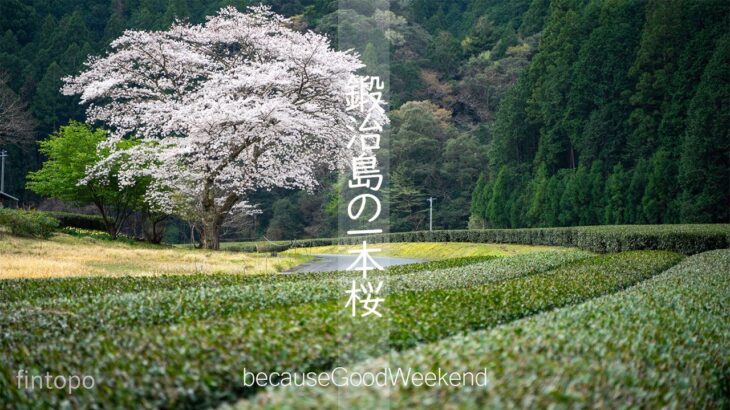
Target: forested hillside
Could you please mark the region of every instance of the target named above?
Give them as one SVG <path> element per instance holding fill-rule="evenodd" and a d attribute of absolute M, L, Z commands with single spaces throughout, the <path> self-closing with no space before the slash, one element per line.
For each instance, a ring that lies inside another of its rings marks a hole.
<path fill-rule="evenodd" d="M 359 50 L 372 73 L 391 72 L 390 192 L 392 230 L 423 229 L 428 223 L 427 197 L 435 197 L 434 227 L 464 228 L 471 217 L 472 226 L 537 226 L 627 222 L 728 221 L 730 205 L 729 144 L 728 3 L 721 0 L 668 1 L 428 0 L 361 2 L 354 0 L 274 0 L 262 2 L 293 19 L 294 24 L 336 37 L 338 30 L 355 30 L 369 40 Z M 75 98 L 60 95 L 61 77 L 77 73 L 88 56 L 101 54 L 126 29 L 162 30 L 179 17 L 197 24 L 229 3 L 243 9 L 247 1 L 159 0 L 90 0 L 86 1 L 0 0 L 0 69 L 6 73 L 7 85 L 0 85 L 0 91 L 28 104 L 28 114 L 36 123 L 33 139 L 41 140 L 72 119 L 83 120 L 83 109 Z M 251 200 L 260 204 L 263 212 L 247 225 L 247 238 L 265 234 L 272 239 L 336 234 L 338 182 L 334 176 L 322 174 L 322 187 L 314 193 L 283 191 L 260 193 Z M 24 189 L 26 172 L 38 169 L 42 160 L 34 144 L 9 144 L 0 135 L 0 142 L 10 153 L 5 190 L 22 198 L 27 205 L 39 204 L 40 199 Z"/>
<path fill-rule="evenodd" d="M 472 207 L 474 225 L 505 227 L 637 223 L 729 222 L 730 216 L 730 5 L 727 1 L 565 1 L 552 1 L 538 52 L 499 108 L 489 146 L 489 167 L 475 189 Z"/>

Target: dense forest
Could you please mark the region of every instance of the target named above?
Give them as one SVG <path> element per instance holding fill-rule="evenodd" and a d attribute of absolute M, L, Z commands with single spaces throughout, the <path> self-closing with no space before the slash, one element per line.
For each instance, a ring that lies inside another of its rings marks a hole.
<path fill-rule="evenodd" d="M 501 103 L 493 126 L 488 156 L 490 165 L 474 191 L 472 210 L 474 224 L 499 227 L 577 225 L 630 223 L 730 222 L 730 5 L 725 1 L 552 1 L 537 54 Z"/>
<path fill-rule="evenodd" d="M 610 223 L 721 222 L 730 221 L 730 60 L 730 6 L 723 0 L 666 1 L 500 0 L 413 0 L 387 1 L 274 0 L 262 2 L 290 18 L 298 27 L 326 33 L 335 40 L 344 33 L 357 33 L 368 40 L 355 45 L 372 73 L 389 72 L 391 117 L 388 189 L 392 231 L 422 229 L 428 225 L 427 197 L 434 197 L 434 228 L 545 226 Z M 41 140 L 72 119 L 83 120 L 83 108 L 74 97 L 60 95 L 61 77 L 77 73 L 88 56 L 104 53 L 110 42 L 126 29 L 160 30 L 169 26 L 177 17 L 197 24 L 226 4 L 244 8 L 247 1 L 157 0 L 92 0 L 86 1 L 0 0 L 0 92 L 26 103 L 35 126 L 32 140 Z M 263 212 L 251 220 L 243 237 L 266 235 L 271 239 L 335 235 L 337 227 L 337 204 L 341 183 L 336 176 L 323 174 L 321 188 L 312 193 L 289 191 L 261 192 L 251 201 L 259 203 Z M 63 206 L 40 198 L 25 189 L 25 175 L 43 162 L 36 145 L 4 140 L 0 141 L 10 154 L 5 190 L 20 197 L 25 204 L 49 208 Z M 183 234 L 182 228 L 169 230 L 170 241 Z"/>

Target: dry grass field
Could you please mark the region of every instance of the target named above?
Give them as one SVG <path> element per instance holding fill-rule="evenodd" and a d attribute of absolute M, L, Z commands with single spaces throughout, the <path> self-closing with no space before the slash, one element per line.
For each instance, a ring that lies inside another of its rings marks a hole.
<path fill-rule="evenodd" d="M 244 274 L 282 271 L 308 260 L 308 257 L 301 255 L 284 255 L 277 257 L 272 257 L 267 254 L 252 254 L 236 252 L 224 252 L 120 242 L 102 240 L 58 234 L 49 240 L 25 239 L 0 233 L 0 279 L 19 278 L 37 278 L 87 276 L 150 276 L 170 274 L 215 273 L 227 273 Z"/>

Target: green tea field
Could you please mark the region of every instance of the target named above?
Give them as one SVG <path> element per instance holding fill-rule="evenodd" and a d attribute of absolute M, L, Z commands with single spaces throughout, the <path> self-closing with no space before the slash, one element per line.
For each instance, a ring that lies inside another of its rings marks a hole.
<path fill-rule="evenodd" d="M 225 265 L 214 271 L 150 275 L 64 275 L 56 278 L 0 280 L 0 401 L 7 408 L 333 408 L 467 408 L 577 406 L 609 407 L 617 399 L 636 407 L 722 408 L 727 405 L 728 355 L 730 351 L 730 249 L 707 250 L 690 255 L 666 249 L 597 253 L 578 249 L 522 246 L 521 253 L 447 258 L 389 268 L 372 278 L 384 280 L 382 317 L 353 317 L 345 306 L 348 283 L 360 273 L 346 272 L 287 274 L 229 272 Z M 427 372 L 445 368 L 452 372 L 483 371 L 487 384 L 467 387 L 396 384 L 386 389 L 366 385 L 265 387 L 245 382 L 244 372 L 325 374 L 339 368 L 355 373 L 386 368 Z M 34 375 L 93 376 L 94 388 L 59 389 L 17 388 Z M 36 242 L 34 253 L 40 261 L 63 242 L 80 253 L 87 246 L 120 247 L 91 241 L 57 240 Z M 149 258 L 179 251 L 193 259 L 206 251 L 145 248 Z M 24 250 L 7 246 L 12 237 L 4 237 L 2 268 L 10 265 L 6 256 L 23 254 Z M 228 258 L 261 256 L 222 252 Z M 132 274 L 136 263 L 130 259 L 128 267 Z"/>

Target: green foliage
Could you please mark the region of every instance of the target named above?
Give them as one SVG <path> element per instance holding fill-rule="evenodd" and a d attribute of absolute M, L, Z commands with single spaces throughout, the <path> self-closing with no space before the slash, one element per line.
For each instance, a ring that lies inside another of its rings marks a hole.
<path fill-rule="evenodd" d="M 114 237 L 118 234 L 122 224 L 133 209 L 140 209 L 143 205 L 142 197 L 146 187 L 146 182 L 141 180 L 131 186 L 120 186 L 115 170 L 121 166 L 122 159 L 118 159 L 110 175 L 98 176 L 84 181 L 88 169 L 109 155 L 109 149 L 97 150 L 99 143 L 105 140 L 107 133 L 100 129 L 92 130 L 88 125 L 72 121 L 40 143 L 40 150 L 48 159 L 40 170 L 28 174 L 28 188 L 36 193 L 80 205 L 94 204 L 98 210 L 108 233 Z M 122 149 L 136 142 L 130 140 L 122 140 L 117 148 Z"/>
<path fill-rule="evenodd" d="M 428 49 L 428 58 L 432 67 L 444 73 L 454 73 L 458 63 L 462 57 L 461 50 L 458 40 L 450 33 L 446 31 L 442 31 L 433 37 L 432 41 Z"/>
<path fill-rule="evenodd" d="M 487 205 L 486 215 L 486 219 L 490 221 L 490 225 L 498 228 L 511 226 L 514 215 L 510 211 L 521 207 L 518 187 L 522 186 L 523 180 L 522 175 L 516 170 L 506 167 L 502 167 L 498 173 L 493 185 L 491 187 L 491 191 Z M 487 190 L 491 186 L 487 185 Z"/>
<path fill-rule="evenodd" d="M 628 188 L 628 183 L 627 176 L 621 163 L 615 165 L 607 181 L 605 195 L 606 205 L 604 209 L 604 224 L 618 224 L 625 219 L 627 206 L 625 194 Z"/>
<path fill-rule="evenodd" d="M 618 0 L 608 2 L 563 0 L 550 2 L 538 51 L 517 83 L 504 98 L 497 113 L 489 149 L 488 176 L 473 197 L 472 214 L 491 227 L 560 226 L 613 223 L 729 222 L 730 214 L 728 123 L 728 20 L 730 9 L 713 0 L 698 3 L 686 0 L 641 2 Z M 528 21 L 539 16 L 547 3 L 534 0 L 524 18 Z M 527 182 L 519 184 L 512 176 L 518 174 Z M 504 186 L 513 186 L 515 192 L 508 192 Z"/>
<path fill-rule="evenodd" d="M 79 204 L 93 203 L 96 197 L 95 191 L 100 189 L 95 186 L 79 185 L 80 181 L 85 177 L 87 168 L 95 164 L 102 158 L 97 151 L 98 144 L 106 139 L 106 132 L 100 129 L 92 131 L 87 125 L 72 121 L 69 125 L 62 126 L 58 131 L 40 143 L 40 150 L 48 159 L 41 170 L 28 174 L 28 187 L 36 193 Z"/>
<path fill-rule="evenodd" d="M 498 36 L 493 25 L 486 16 L 483 16 L 478 19 L 476 23 L 471 29 L 469 34 L 462 41 L 462 47 L 467 54 L 470 55 L 477 54 L 483 51 L 492 49 L 498 40 Z"/>
<path fill-rule="evenodd" d="M 427 101 L 422 102 L 409 102 L 392 112 L 393 132 L 390 147 L 390 182 L 389 193 L 391 205 L 390 214 L 392 219 L 391 228 L 396 231 L 422 229 L 428 225 L 428 203 L 426 199 L 431 196 L 436 198 L 434 205 L 434 227 L 459 228 L 465 227 L 468 216 L 474 177 L 478 175 L 484 162 L 485 152 L 474 135 L 460 134 L 449 122 L 452 113 Z"/>
<path fill-rule="evenodd" d="M 46 213 L 37 211 L 27 211 L 19 209 L 12 209 L 0 208 L 0 226 L 9 229 L 12 234 L 20 236 L 33 237 L 47 239 L 56 231 L 59 226 L 59 221 L 53 217 Z"/>
<path fill-rule="evenodd" d="M 380 66 L 376 49 L 373 43 L 368 43 L 361 57 L 362 62 L 366 65 L 365 71 L 370 75 L 376 76 L 383 71 Z"/>
<path fill-rule="evenodd" d="M 676 215 L 676 207 L 673 203 L 677 191 L 676 176 L 677 173 L 676 166 L 671 157 L 670 153 L 664 150 L 659 150 L 652 159 L 652 168 L 647 180 L 647 184 L 642 201 L 644 218 L 646 222 L 654 224 L 659 223 L 665 223 L 677 220 Z"/>
<path fill-rule="evenodd" d="M 302 223 L 299 219 L 299 214 L 296 208 L 290 199 L 286 198 L 275 201 L 272 207 L 273 216 L 269 224 L 267 231 L 267 238 L 272 240 L 289 239 L 293 239 L 301 236 L 302 230 Z"/>
<path fill-rule="evenodd" d="M 716 220 L 730 220 L 730 176 L 727 171 L 730 167 L 730 74 L 727 69 L 730 64 L 730 32 L 717 41 L 713 55 L 705 69 L 695 95 L 689 105 L 687 134 L 682 143 L 680 154 L 679 182 L 681 187 L 680 206 L 681 219 L 694 222 L 704 222 Z"/>
<path fill-rule="evenodd" d="M 63 70 L 55 61 L 49 65 L 39 83 L 36 90 L 37 100 L 32 106 L 33 113 L 39 120 L 44 129 L 52 130 L 59 126 L 64 119 L 63 114 L 56 111 L 62 111 L 61 106 L 63 101 L 68 99 L 62 96 L 59 91 L 62 84 L 61 79 L 63 76 Z"/>
<path fill-rule="evenodd" d="M 433 400 L 459 408 L 523 407 L 528 397 L 532 406 L 543 408 L 557 406 L 580 407 L 586 403 L 615 403 L 619 395 L 622 403 L 644 408 L 675 406 L 686 408 L 722 408 L 727 406 L 728 398 L 725 386 L 729 334 L 727 324 L 727 294 L 730 290 L 730 250 L 718 250 L 690 257 L 667 271 L 629 290 L 593 300 L 580 305 L 538 315 L 489 330 L 468 333 L 362 363 L 349 370 L 362 373 L 382 371 L 383 359 L 391 369 L 400 368 L 423 372 L 434 371 L 435 363 L 442 369 L 458 372 L 486 370 L 489 384 L 484 388 L 395 386 L 384 396 L 382 388 L 368 387 L 334 390 L 315 388 L 289 388 L 265 393 L 247 402 L 240 402 L 236 409 L 285 407 L 293 403 L 303 407 L 336 405 L 351 408 L 373 408 L 386 399 L 390 408 L 412 408 Z"/>
<path fill-rule="evenodd" d="M 519 29 L 520 33 L 524 35 L 531 35 L 540 32 L 544 25 L 544 21 L 548 13 L 550 1 L 548 0 L 532 0 L 528 9 L 523 16 L 521 25 Z"/>

